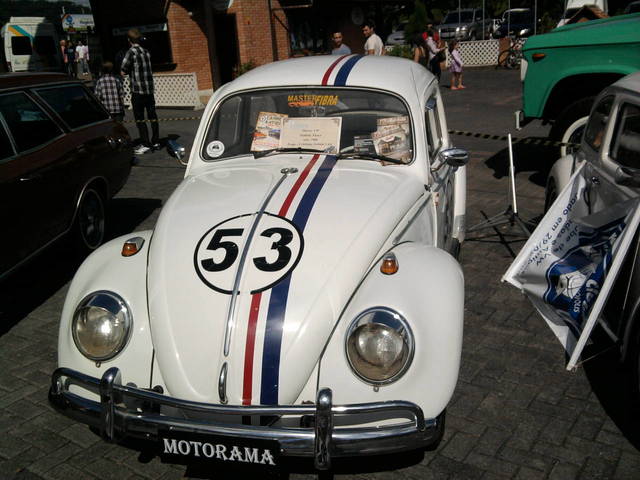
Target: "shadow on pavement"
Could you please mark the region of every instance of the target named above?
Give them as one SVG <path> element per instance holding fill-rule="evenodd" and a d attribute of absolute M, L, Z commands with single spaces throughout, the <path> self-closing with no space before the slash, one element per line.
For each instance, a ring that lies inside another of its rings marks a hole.
<path fill-rule="evenodd" d="M 584 358 L 595 357 L 583 364 L 585 372 L 593 391 L 606 413 L 619 429 L 624 436 L 636 449 L 640 449 L 640 406 L 633 403 L 630 386 L 631 369 L 622 367 L 619 362 L 618 348 L 610 348 L 602 353 L 597 354 L 607 348 L 605 342 L 596 341 L 596 343 L 586 348 L 582 356 Z"/>
<path fill-rule="evenodd" d="M 0 282 L 0 336 L 4 335 L 16 324 L 52 296 L 61 288 L 70 281 L 85 257 L 77 254 L 72 248 L 73 243 L 68 235 L 60 239 Z M 148 199 L 116 198 L 110 203 L 107 221 L 106 241 L 132 231 L 156 209 L 161 206 L 161 199 Z"/>
<path fill-rule="evenodd" d="M 540 137 L 527 137 L 522 141 L 513 144 L 513 150 L 515 173 L 524 172 L 533 172 L 528 179 L 533 183 L 544 187 L 550 169 L 554 162 L 559 158 L 557 152 L 556 148 L 534 143 L 525 143 L 528 142 L 542 142 L 548 139 Z M 485 165 L 494 171 L 493 176 L 498 179 L 509 176 L 509 157 L 508 148 L 504 148 L 486 160 Z"/>

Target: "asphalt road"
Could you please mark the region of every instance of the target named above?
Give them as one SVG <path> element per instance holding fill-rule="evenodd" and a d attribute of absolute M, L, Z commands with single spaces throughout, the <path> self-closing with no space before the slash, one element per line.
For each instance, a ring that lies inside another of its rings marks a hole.
<path fill-rule="evenodd" d="M 424 453 L 338 463 L 335 477 L 354 479 L 506 478 L 529 479 L 613 478 L 631 479 L 640 477 L 639 430 L 624 399 L 623 376 L 607 354 L 598 356 L 573 373 L 565 372 L 563 349 L 527 301 L 515 289 L 500 283 L 500 278 L 525 239 L 517 228 L 506 225 L 470 233 L 461 253 L 466 282 L 465 329 L 462 363 L 458 385 L 448 410 L 446 435 L 438 449 Z M 62 241 L 1 284 L 0 292 L 0 478 L 66 479 L 71 478 L 126 479 L 141 478 L 225 478 L 270 476 L 261 472 L 220 469 L 210 472 L 186 466 L 164 464 L 130 447 L 106 444 L 86 428 L 53 412 L 46 401 L 50 375 L 55 367 L 58 321 L 68 286 L 79 261 Z M 520 105 L 519 73 L 489 68 L 465 71 L 466 91 L 442 90 L 450 129 L 502 135 L 507 133 L 530 138 L 545 138 L 547 128 L 535 123 L 521 132 L 513 132 L 513 113 Z M 163 151 L 142 156 L 128 182 L 111 204 L 109 238 L 154 226 L 161 207 L 183 176 L 184 170 Z M 506 143 L 456 136 L 453 143 L 470 150 L 471 160 L 468 170 L 468 225 L 473 225 L 506 209 L 508 196 Z M 555 154 L 546 147 L 516 145 L 515 155 L 518 202 L 522 219 L 536 221 L 542 213 L 544 179 Z M 188 147 L 198 126 L 196 120 L 162 122 L 161 136 L 176 138 Z M 283 475 L 295 479 L 316 478 L 306 464 L 294 464 Z M 161 117 L 194 116 L 193 110 L 159 110 Z M 445 72 L 442 84 L 449 83 Z"/>

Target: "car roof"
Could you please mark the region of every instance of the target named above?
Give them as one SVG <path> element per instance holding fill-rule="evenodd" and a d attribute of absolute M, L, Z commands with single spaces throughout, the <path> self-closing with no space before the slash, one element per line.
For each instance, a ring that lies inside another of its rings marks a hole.
<path fill-rule="evenodd" d="M 225 90 L 234 91 L 259 88 L 295 86 L 300 87 L 320 87 L 324 85 L 332 88 L 338 75 L 342 75 L 344 87 L 361 87 L 392 91 L 407 97 L 416 97 L 416 84 L 427 84 L 434 78 L 428 70 L 416 62 L 403 58 L 391 56 L 373 56 L 351 55 L 339 57 L 334 55 L 321 55 L 290 59 L 267 64 L 251 70 L 225 86 Z"/>
<path fill-rule="evenodd" d="M 20 87 L 30 87 L 36 85 L 65 82 L 72 83 L 82 83 L 79 81 L 73 79 L 66 75 L 59 73 L 29 72 L 22 73 L 14 73 L 0 74 L 0 89 L 4 89 Z"/>

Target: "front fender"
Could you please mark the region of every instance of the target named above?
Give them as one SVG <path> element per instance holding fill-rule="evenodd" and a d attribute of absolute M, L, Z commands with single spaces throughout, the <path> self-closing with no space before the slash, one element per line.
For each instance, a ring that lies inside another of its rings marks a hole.
<path fill-rule="evenodd" d="M 58 341 L 58 367 L 67 367 L 98 378 L 110 367 L 117 366 L 122 373 L 122 384 L 132 382 L 143 389 L 149 387 L 153 348 L 150 334 L 147 304 L 146 279 L 148 249 L 152 234 L 152 230 L 130 234 L 114 239 L 100 247 L 85 260 L 76 273 L 66 296 L 61 318 Z M 95 362 L 84 357 L 75 346 L 71 330 L 72 319 L 77 305 L 89 294 L 99 290 L 108 290 L 121 296 L 129 306 L 133 319 L 133 325 L 127 344 L 123 350 L 112 359 L 101 362 Z M 124 241 L 135 236 L 143 237 L 145 241 L 140 252 L 130 257 L 122 257 L 121 252 Z"/>
<path fill-rule="evenodd" d="M 462 271 L 457 261 L 442 249 L 413 243 L 405 243 L 395 247 L 393 251 L 398 259 L 399 269 L 395 275 L 385 275 L 380 272 L 378 261 L 366 277 L 346 308 L 321 358 L 318 388 L 328 387 L 332 389 L 335 403 L 340 404 L 393 400 L 408 400 L 420 406 L 426 418 L 434 418 L 443 411 L 452 396 L 457 380 L 460 361 L 462 342 L 464 299 L 464 281 Z M 353 319 L 362 311 L 375 306 L 384 306 L 395 310 L 405 317 L 409 324 L 415 338 L 415 354 L 411 365 L 404 375 L 394 383 L 381 386 L 377 390 L 357 377 L 350 368 L 345 351 L 345 335 Z"/>

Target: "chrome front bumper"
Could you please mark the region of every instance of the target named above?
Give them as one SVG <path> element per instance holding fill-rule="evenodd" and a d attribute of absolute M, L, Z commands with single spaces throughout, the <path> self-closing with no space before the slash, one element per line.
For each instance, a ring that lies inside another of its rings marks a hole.
<path fill-rule="evenodd" d="M 59 368 L 53 374 L 49 397 L 50 404 L 62 414 L 100 430 L 102 437 L 107 441 L 114 442 L 127 437 L 159 441 L 159 431 L 170 431 L 176 433 L 212 435 L 232 439 L 277 440 L 281 456 L 313 457 L 316 468 L 323 470 L 331 468 L 331 458 L 394 453 L 427 447 L 439 440 L 442 430 L 441 417 L 425 420 L 421 408 L 411 402 L 393 401 L 336 406 L 332 404 L 332 391 L 324 388 L 318 392 L 315 405 L 266 406 L 234 406 L 210 404 L 172 398 L 156 392 L 121 384 L 120 370 L 114 367 L 107 370 L 100 380 L 67 368 Z M 334 419 L 367 414 L 392 415 L 413 420 L 398 424 L 376 427 L 334 427 Z M 220 421 L 224 416 L 240 418 L 245 417 L 298 418 L 301 426 L 297 428 L 270 425 L 266 426 Z M 100 394 L 100 402 L 89 400 L 69 391 L 72 384 Z M 161 408 L 170 408 L 177 412 L 198 415 L 198 419 L 160 414 Z"/>

